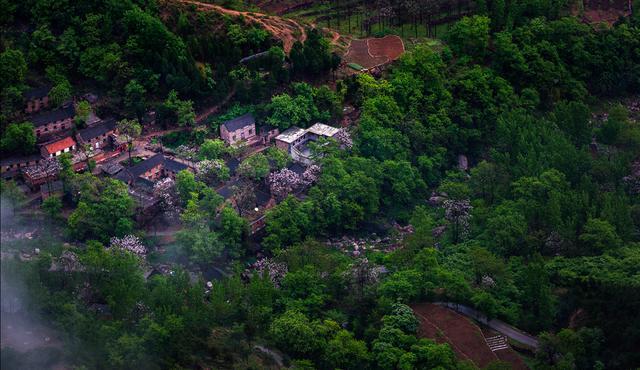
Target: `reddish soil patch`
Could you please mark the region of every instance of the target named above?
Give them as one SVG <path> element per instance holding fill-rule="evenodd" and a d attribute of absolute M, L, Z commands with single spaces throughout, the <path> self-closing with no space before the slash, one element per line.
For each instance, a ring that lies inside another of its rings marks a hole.
<path fill-rule="evenodd" d="M 611 25 L 617 21 L 621 17 L 625 17 L 630 15 L 632 10 L 632 0 L 584 0 L 584 10 L 582 14 L 583 20 L 588 23 L 601 23 L 603 22 Z M 574 7 L 573 11 L 574 15 L 578 15 L 579 13 L 578 9 Z"/>
<path fill-rule="evenodd" d="M 384 63 L 388 61 L 387 57 L 381 56 L 374 56 L 369 53 L 368 45 L 366 40 L 353 40 L 344 58 L 347 63 L 355 63 L 365 68 L 371 68 Z"/>
<path fill-rule="evenodd" d="M 392 35 L 388 35 L 382 38 L 373 38 L 352 40 L 348 50 L 344 57 L 345 63 L 355 63 L 367 69 L 368 69 L 394 61 L 401 56 L 404 51 L 404 45 L 402 41 L 398 36 Z"/>
<path fill-rule="evenodd" d="M 194 5 L 203 10 L 212 10 L 224 15 L 235 17 L 242 17 L 247 24 L 256 24 L 264 29 L 283 42 L 283 48 L 286 53 L 289 53 L 295 41 L 305 42 L 306 38 L 306 33 L 304 28 L 294 20 L 273 16 L 266 15 L 261 13 L 238 11 L 226 8 L 213 4 L 205 3 L 193 0 L 176 0 L 182 3 Z"/>
<path fill-rule="evenodd" d="M 369 52 L 374 56 L 379 55 L 385 56 L 391 61 L 398 59 L 405 51 L 403 43 L 399 36 L 392 35 L 388 35 L 382 38 L 374 38 L 368 39 Z"/>
<path fill-rule="evenodd" d="M 419 336 L 432 339 L 439 343 L 449 343 L 459 359 L 472 361 L 477 367 L 484 367 L 493 362 L 499 359 L 489 348 L 479 327 L 472 323 L 470 320 L 454 311 L 444 307 L 429 303 L 418 304 L 412 305 L 412 309 L 421 322 L 419 330 Z"/>
<path fill-rule="evenodd" d="M 510 364 L 512 369 L 517 370 L 529 370 L 529 368 L 521 357 L 513 348 L 509 347 L 509 348 L 497 350 L 494 353 L 500 361 L 506 362 Z M 486 338 L 494 336 L 499 335 L 499 333 L 485 327 L 481 328 L 483 333 Z"/>

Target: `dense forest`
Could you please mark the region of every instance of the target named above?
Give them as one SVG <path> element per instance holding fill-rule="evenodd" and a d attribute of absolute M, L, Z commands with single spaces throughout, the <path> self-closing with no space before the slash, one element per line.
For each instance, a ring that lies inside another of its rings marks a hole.
<path fill-rule="evenodd" d="M 145 259 L 116 245 L 154 243 L 135 223 L 134 201 L 121 181 L 75 172 L 67 156 L 60 159 L 63 200 L 47 200 L 38 208 L 49 231 L 38 239 L 2 243 L 2 250 L 41 248 L 41 254 L 29 262 L 2 258 L 3 281 L 24 287 L 30 313 L 63 333 L 63 350 L 41 355 L 2 348 L 2 369 L 43 368 L 60 359 L 78 369 L 300 368 L 304 369 L 474 369 L 472 362 L 459 360 L 449 345 L 418 337 L 418 321 L 410 307 L 417 302 L 450 302 L 467 305 L 539 337 L 540 346 L 526 361 L 534 369 L 628 369 L 640 366 L 640 161 L 640 15 L 636 12 L 610 26 L 589 25 L 563 11 L 571 4 L 555 1 L 480 1 L 435 44 L 420 43 L 407 52 L 380 77 L 355 73 L 328 86 L 311 83 L 340 64 L 319 31 L 309 29 L 306 44 L 296 42 L 289 56 L 268 32 L 237 19 L 163 1 L 3 1 L 1 22 L 2 152 L 12 154 L 36 145 L 31 130 L 16 123 L 26 86 L 50 85 L 60 103 L 82 92 L 97 91 L 108 100 L 99 112 L 133 120 L 156 108 L 165 127 L 194 125 L 194 109 L 218 103 L 233 91 L 235 105 L 208 126 L 250 111 L 274 128 L 307 127 L 317 121 L 336 123 L 347 105 L 360 113 L 348 137 L 338 142 L 329 140 L 312 147 L 320 171 L 305 197 L 288 196 L 266 213 L 264 232 L 254 241 L 240 211 L 224 204 L 207 179 L 184 170 L 177 175 L 174 210 L 183 229 L 175 236 L 189 262 L 203 266 L 216 260 L 230 264 L 232 273 L 210 283 L 192 278 L 186 269 L 145 278 Z M 388 250 L 329 246 L 344 236 L 397 234 L 407 224 L 412 230 L 399 245 Z M 276 149 L 243 160 L 239 175 L 258 183 L 288 162 Z M 229 153 L 214 136 L 217 127 L 196 138 L 198 160 L 215 162 Z M 2 182 L 3 207 L 16 208 L 11 216 L 17 223 L 29 218 L 18 212 L 25 200 L 13 182 Z M 268 57 L 256 64 L 240 65 L 240 59 L 266 50 Z M 253 271 L 245 268 L 255 261 L 255 244 L 266 257 Z M 274 356 L 258 356 L 256 347 L 278 354 Z M 217 166 L 216 179 L 230 177 Z M 69 267 L 52 269 L 63 258 Z M 488 368 L 509 368 L 498 361 Z"/>

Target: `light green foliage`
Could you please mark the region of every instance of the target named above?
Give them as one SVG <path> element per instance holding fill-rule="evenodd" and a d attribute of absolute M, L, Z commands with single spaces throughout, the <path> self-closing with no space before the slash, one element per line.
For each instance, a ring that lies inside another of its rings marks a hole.
<path fill-rule="evenodd" d="M 325 360 L 334 368 L 338 368 L 347 370 L 352 369 L 358 369 L 367 368 L 371 357 L 365 342 L 354 338 L 352 334 L 346 330 L 340 330 L 335 336 L 335 337 L 328 341 L 325 353 Z"/>
<path fill-rule="evenodd" d="M 275 146 L 273 146 L 266 150 L 266 156 L 269 161 L 273 163 L 273 170 L 279 170 L 287 166 L 291 160 L 289 154 L 285 151 Z"/>
<path fill-rule="evenodd" d="M 237 172 L 242 176 L 248 179 L 256 181 L 263 179 L 268 175 L 270 171 L 270 167 L 268 159 L 265 155 L 261 153 L 257 153 L 249 157 L 242 161 L 238 168 Z"/>
<path fill-rule="evenodd" d="M 78 103 L 76 107 L 76 118 L 75 116 L 76 125 L 82 126 L 85 125 L 88 118 L 91 112 L 91 108 L 90 104 L 86 101 L 83 100 Z"/>
<path fill-rule="evenodd" d="M 300 355 L 308 355 L 321 350 L 326 344 L 325 340 L 318 335 L 320 323 L 316 322 L 312 322 L 302 313 L 295 311 L 287 311 L 274 320 L 270 329 L 270 333 L 277 345 L 283 348 L 287 348 L 290 353 Z"/>
<path fill-rule="evenodd" d="M 52 220 L 56 220 L 60 218 L 60 212 L 62 209 L 62 202 L 60 198 L 56 196 L 51 196 L 44 200 L 42 204 L 42 208 L 45 212 Z"/>
<path fill-rule="evenodd" d="M 171 90 L 168 95 L 168 96 L 163 105 L 163 109 L 169 113 L 171 118 L 180 126 L 193 126 L 195 123 L 195 113 L 193 107 L 193 102 L 189 100 L 182 100 L 178 98 L 178 94 L 175 90 Z"/>
<path fill-rule="evenodd" d="M 50 103 L 54 106 L 60 106 L 64 103 L 68 102 L 72 96 L 72 89 L 71 85 L 67 80 L 63 80 L 52 88 L 49 93 L 49 97 Z"/>
<path fill-rule="evenodd" d="M 198 183 L 195 178 L 195 175 L 191 171 L 185 170 L 181 170 L 176 176 L 176 188 L 181 199 L 185 204 L 191 197 L 192 199 L 192 194 L 197 193 L 200 187 Z"/>
<path fill-rule="evenodd" d="M 608 250 L 614 250 L 621 245 L 621 241 L 616 232 L 614 227 L 610 223 L 605 220 L 594 218 L 590 218 L 586 223 L 583 231 L 579 238 L 579 240 L 586 249 L 586 253 L 600 254 L 601 253 Z"/>
<path fill-rule="evenodd" d="M 282 130 L 286 129 L 291 126 L 307 127 L 311 124 L 317 121 L 326 121 L 340 113 L 341 105 L 340 101 L 336 94 L 330 91 L 324 86 L 316 89 L 305 83 L 293 83 L 293 95 L 285 93 L 272 97 L 271 102 L 268 107 L 270 114 L 265 121 L 271 125 L 278 127 Z"/>
<path fill-rule="evenodd" d="M 207 159 L 211 160 L 218 159 L 228 151 L 225 144 L 223 140 L 217 139 L 205 139 L 201 146 L 200 145 L 199 155 L 201 159 Z"/>

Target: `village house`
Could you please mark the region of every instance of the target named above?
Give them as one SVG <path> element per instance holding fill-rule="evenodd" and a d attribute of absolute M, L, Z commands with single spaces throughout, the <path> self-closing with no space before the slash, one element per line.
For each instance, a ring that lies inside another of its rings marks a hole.
<path fill-rule="evenodd" d="M 251 113 L 248 113 L 228 121 L 223 122 L 220 128 L 220 136 L 228 145 L 232 146 L 240 142 L 245 142 L 250 145 L 255 143 L 259 139 L 256 134 L 255 119 Z"/>
<path fill-rule="evenodd" d="M 2 178 L 7 179 L 14 179 L 19 174 L 19 170 L 30 166 L 37 165 L 40 161 L 42 159 L 41 155 L 35 154 L 34 155 L 24 156 L 14 156 L 6 158 L 2 158 L 0 161 L 0 173 L 2 174 Z"/>
<path fill-rule="evenodd" d="M 76 148 L 76 142 L 70 135 L 61 139 L 53 141 L 46 143 L 40 147 L 40 150 L 43 158 L 49 158 L 56 157 L 64 153 L 68 153 L 74 151 Z"/>
<path fill-rule="evenodd" d="M 30 118 L 29 121 L 33 123 L 36 138 L 39 139 L 48 135 L 70 129 L 73 127 L 73 121 L 76 113 L 73 104 L 70 104 L 55 110 L 43 112 Z"/>
<path fill-rule="evenodd" d="M 76 137 L 79 144 L 88 145 L 93 149 L 100 149 L 111 144 L 111 139 L 112 135 L 117 134 L 116 119 L 107 119 L 95 125 L 78 131 Z"/>
<path fill-rule="evenodd" d="M 30 89 L 23 94 L 26 104 L 25 112 L 29 114 L 34 113 L 49 106 L 49 99 L 48 94 L 51 88 L 47 86 L 43 87 Z"/>
<path fill-rule="evenodd" d="M 266 145 L 268 144 L 279 135 L 280 131 L 277 127 L 269 126 L 262 126 L 259 131 L 260 131 L 260 135 L 262 144 Z"/>
<path fill-rule="evenodd" d="M 26 184 L 34 191 L 39 189 L 40 185 L 45 184 L 49 184 L 58 179 L 60 168 L 59 162 L 55 159 L 42 159 L 39 163 L 22 169 L 22 176 Z"/>
<path fill-rule="evenodd" d="M 153 156 L 129 168 L 125 168 L 118 173 L 115 178 L 124 182 L 130 185 L 142 183 L 146 183 L 150 185 L 159 179 L 169 177 L 175 179 L 178 172 L 191 168 L 187 165 L 172 159 L 166 157 L 161 153 Z"/>
<path fill-rule="evenodd" d="M 276 146 L 281 149 L 286 151 L 295 160 L 307 165 L 312 164 L 311 151 L 307 145 L 308 142 L 312 141 L 316 141 L 322 138 L 333 138 L 340 130 L 337 128 L 320 123 L 317 123 L 307 129 L 303 129 L 294 126 L 286 130 L 275 138 Z"/>

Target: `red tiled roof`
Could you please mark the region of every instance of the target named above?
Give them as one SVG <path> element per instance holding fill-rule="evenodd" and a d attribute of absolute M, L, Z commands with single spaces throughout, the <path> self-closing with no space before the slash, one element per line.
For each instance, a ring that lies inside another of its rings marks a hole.
<path fill-rule="evenodd" d="M 44 146 L 44 147 L 47 152 L 47 153 L 51 154 L 55 153 L 59 151 L 63 151 L 64 149 L 69 148 L 75 145 L 76 145 L 76 143 L 73 139 L 73 138 L 69 136 L 57 141 L 48 144 Z"/>

